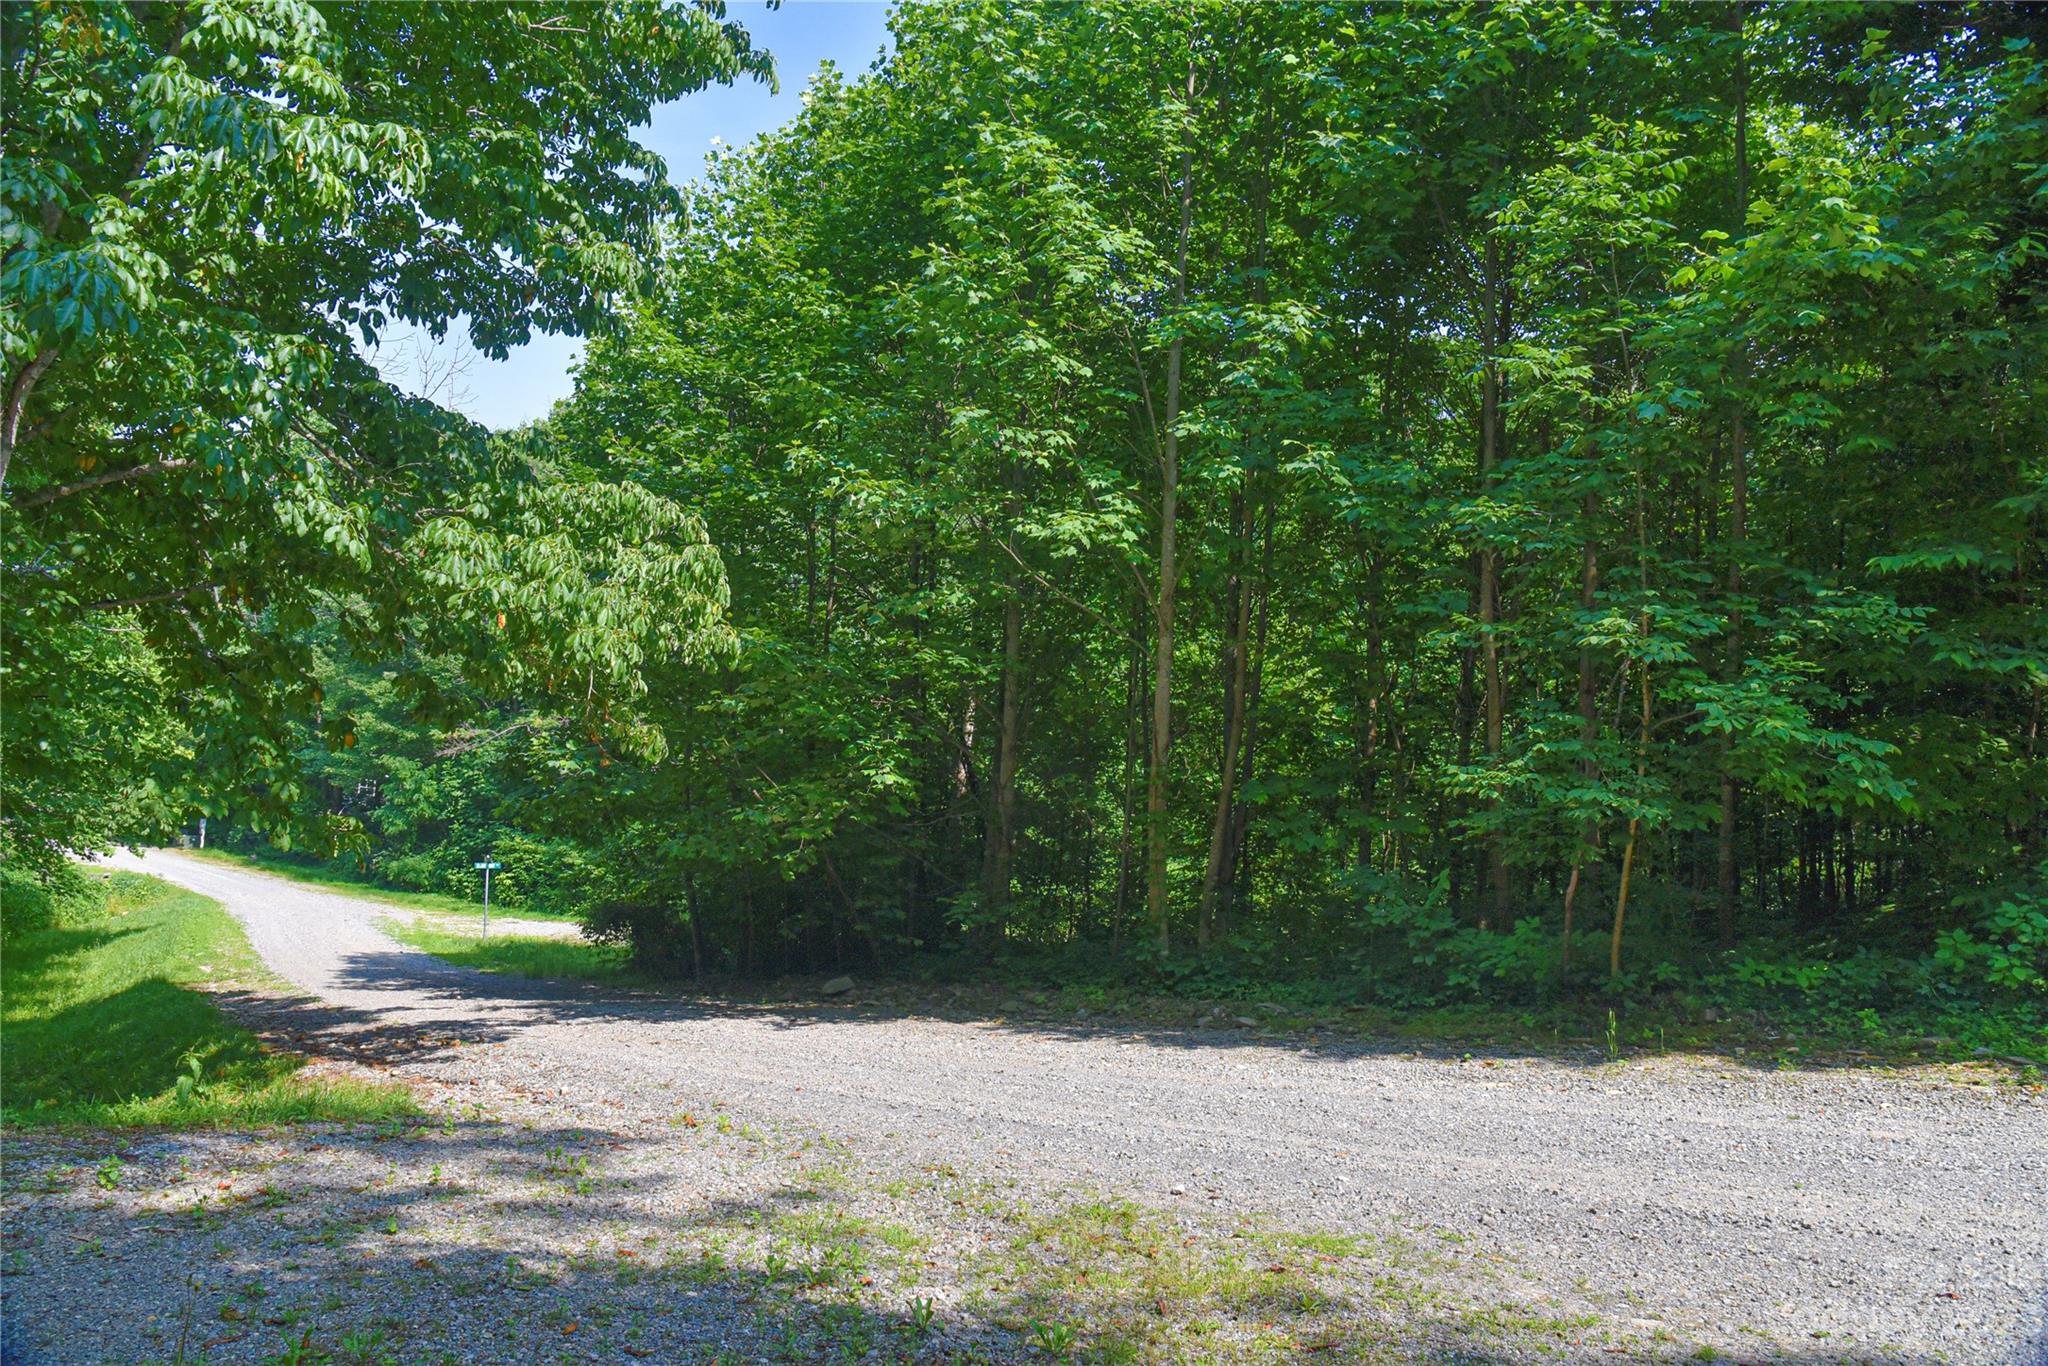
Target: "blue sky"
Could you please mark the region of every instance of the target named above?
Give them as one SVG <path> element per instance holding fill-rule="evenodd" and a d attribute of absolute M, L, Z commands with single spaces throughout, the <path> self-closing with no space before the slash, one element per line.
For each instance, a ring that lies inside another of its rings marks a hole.
<path fill-rule="evenodd" d="M 811 75 L 827 60 L 849 75 L 865 71 L 888 43 L 887 5 L 880 0 L 791 0 L 772 11 L 759 0 L 734 0 L 727 9 L 775 59 L 781 88 L 777 94 L 751 79 L 731 87 L 715 86 L 658 108 L 641 140 L 666 159 L 671 177 L 679 182 L 698 176 L 713 139 L 740 146 L 790 120 L 800 109 L 801 94 Z M 571 390 L 570 368 L 581 357 L 581 341 L 543 335 L 502 362 L 490 362 L 454 339 L 432 348 L 419 337 L 388 346 L 378 359 L 388 378 L 404 387 L 419 389 L 420 349 L 429 351 L 433 368 L 467 364 L 437 398 L 493 428 L 510 427 L 543 415 Z"/>

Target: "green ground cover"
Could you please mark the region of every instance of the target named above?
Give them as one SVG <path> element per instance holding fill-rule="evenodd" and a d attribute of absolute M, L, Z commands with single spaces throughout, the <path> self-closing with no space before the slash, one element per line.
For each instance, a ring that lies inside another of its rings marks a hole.
<path fill-rule="evenodd" d="M 300 1075 L 304 1060 L 272 1051 L 220 1009 L 209 990 L 265 984 L 267 976 L 236 923 L 216 902 L 145 875 L 118 872 L 60 875 L 52 887 L 9 876 L 5 888 L 9 934 L 0 975 L 0 1113 L 9 1126 L 251 1126 L 310 1120 L 378 1120 L 415 1111 L 409 1092 L 390 1083 Z"/>

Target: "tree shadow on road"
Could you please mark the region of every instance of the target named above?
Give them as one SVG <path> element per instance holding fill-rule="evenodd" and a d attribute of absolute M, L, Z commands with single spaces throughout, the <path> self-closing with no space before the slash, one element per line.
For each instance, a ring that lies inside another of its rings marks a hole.
<path fill-rule="evenodd" d="M 310 1129 L 275 1135 L 179 1134 L 101 1143 L 123 1155 L 110 1185 L 91 1138 L 55 1139 L 26 1155 L 39 1180 L 9 1197 L 7 1361 L 530 1361 L 549 1360 L 769 1361 L 1352 1360 L 1458 1363 L 1677 1359 L 1697 1344 L 1643 1332 L 1617 1317 L 1503 1299 L 1409 1247 L 1187 1218 L 1101 1200 L 1032 1205 L 950 1173 L 886 1186 L 863 1178 L 821 1145 L 788 1154 L 787 1140 L 707 1127 L 666 1143 L 592 1130 L 449 1123 L 404 1129 Z M 1889 1359 L 1855 1348 L 1779 1354 L 1734 1351 L 1733 1360 L 1797 1362 Z"/>
<path fill-rule="evenodd" d="M 1688 1043 L 1682 1032 L 1666 1047 L 1625 1043 L 1664 1035 L 1663 1027 L 1632 1019 L 1616 1040 L 1501 1038 L 1495 1033 L 1400 1037 L 1370 1032 L 1370 1014 L 1307 1015 L 1275 1006 L 1160 1002 L 1156 1014 L 1096 1012 L 994 990 L 883 983 L 828 1000 L 802 999 L 817 988 L 808 982 L 765 984 L 758 989 L 706 990 L 532 977 L 452 966 L 423 952 L 393 947 L 393 951 L 352 955 L 344 964 L 340 982 L 351 988 L 391 993 L 392 1001 L 447 1009 L 447 1028 L 390 1025 L 391 1038 L 381 1045 L 374 1024 L 349 1046 L 411 1057 L 432 1049 L 435 1037 L 499 1040 L 529 1025 L 584 1021 L 758 1020 L 778 1029 L 887 1025 L 910 1019 L 967 1026 L 1040 1041 L 1105 1041 L 1174 1049 L 1282 1054 L 1295 1059 L 1337 1062 L 1396 1057 L 1468 1064 L 1482 1069 L 1513 1064 L 1588 1070 L 1655 1058 L 1693 1058 L 1713 1065 L 1771 1072 L 1895 1068 L 1912 1060 L 1838 1050 L 1805 1051 L 1760 1025 L 1750 1034 L 1724 1032 L 1711 1041 Z M 1988 1077 L 2020 1076 L 2027 1059 L 1978 1061 L 1972 1069 Z M 319 1008 L 308 1006 L 302 1016 L 316 1021 Z"/>

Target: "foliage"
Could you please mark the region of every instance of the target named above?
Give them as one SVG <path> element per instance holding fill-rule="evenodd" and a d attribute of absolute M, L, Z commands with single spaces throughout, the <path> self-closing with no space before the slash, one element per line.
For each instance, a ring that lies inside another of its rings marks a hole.
<path fill-rule="evenodd" d="M 425 646 L 494 694 L 552 700 L 587 731 L 640 755 L 657 741 L 636 712 L 642 662 L 654 655 L 694 658 L 727 650 L 720 565 L 693 516 L 642 489 L 555 479 L 544 456 L 386 385 L 364 352 L 396 326 L 441 333 L 458 322 L 483 352 L 500 356 L 537 330 L 578 332 L 603 324 L 615 299 L 637 287 L 676 192 L 632 132 L 656 102 L 769 67 L 711 7 L 632 0 L 581 7 L 575 26 L 502 3 L 443 8 L 282 0 L 192 0 L 144 6 L 49 2 L 0 10 L 7 148 L 0 160 L 0 533 L 5 536 L 7 804 L 0 831 L 9 855 L 51 867 L 64 853 L 154 834 L 232 798 L 290 835 L 303 793 L 291 756 L 293 721 L 309 723 L 336 749 L 356 742 L 349 716 L 324 705 L 303 634 L 320 614 L 336 617 L 349 641 L 399 655 Z"/>
<path fill-rule="evenodd" d="M 0 941 L 11 945 L 20 937 L 47 930 L 72 927 L 98 919 L 105 914 L 106 884 L 86 876 L 76 865 L 63 864 L 38 876 L 13 867 L 0 868 Z"/>
<path fill-rule="evenodd" d="M 1173 15 L 949 3 L 899 12 L 896 54 L 865 80 L 822 79 L 790 128 L 716 164 L 663 253 L 661 289 L 593 353 L 547 433 L 567 459 L 698 506 L 727 559 L 743 652 L 730 673 L 656 682 L 673 761 L 518 799 L 533 754 L 498 769 L 505 819 L 567 838 L 594 828 L 611 881 L 587 906 L 655 955 L 746 970 L 1081 945 L 1119 947 L 1143 934 L 1147 884 L 1164 880 L 1167 940 L 1198 949 L 1197 976 L 1242 957 L 1261 981 L 1347 970 L 1359 990 L 1427 1002 L 1708 981 L 1752 945 L 1787 963 L 1859 943 L 1996 996 L 2030 995 L 2031 919 L 1956 910 L 2038 859 L 2048 817 L 2039 717 L 2048 673 L 2035 598 L 2042 502 L 2039 283 L 2045 78 L 2032 29 L 2003 9 L 1917 11 L 1885 31 L 1818 9 L 1344 11 L 1195 6 Z M 1163 778 L 1166 862 L 1148 870 L 1143 792 Z M 561 733 L 550 770 L 581 775 Z M 1162 423 L 1179 443 L 1171 491 Z"/>

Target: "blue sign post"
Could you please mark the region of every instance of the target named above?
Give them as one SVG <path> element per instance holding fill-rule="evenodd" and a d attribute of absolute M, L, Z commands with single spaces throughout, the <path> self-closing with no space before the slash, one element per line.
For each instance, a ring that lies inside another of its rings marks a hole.
<path fill-rule="evenodd" d="M 488 938 L 488 916 L 491 872 L 502 867 L 500 862 L 487 860 L 474 863 L 472 868 L 483 871 L 482 928 L 480 938 Z"/>

